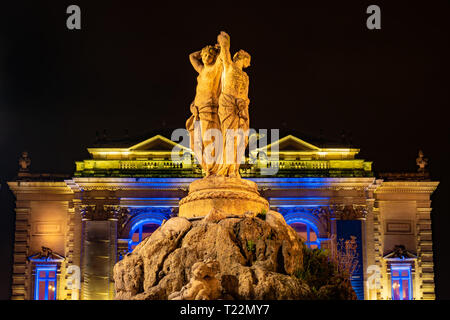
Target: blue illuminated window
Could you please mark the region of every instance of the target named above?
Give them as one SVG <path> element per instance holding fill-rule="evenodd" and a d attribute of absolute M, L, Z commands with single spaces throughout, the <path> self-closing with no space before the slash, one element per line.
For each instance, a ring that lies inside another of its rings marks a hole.
<path fill-rule="evenodd" d="M 131 251 L 144 239 L 152 234 L 160 225 L 156 223 L 153 222 L 143 221 L 133 227 L 130 233 L 129 250 L 130 251 Z"/>
<path fill-rule="evenodd" d="M 300 222 L 294 222 L 289 225 L 297 232 L 297 233 L 304 242 L 307 247 L 312 249 L 319 248 L 320 248 L 320 242 L 318 241 L 318 237 L 316 232 L 314 228 L 312 228 L 309 224 Z"/>
<path fill-rule="evenodd" d="M 44 264 L 46 265 L 36 265 L 35 271 L 36 271 L 35 279 L 34 300 L 56 300 L 57 288 L 57 265 Z"/>
<path fill-rule="evenodd" d="M 405 266 L 391 265 L 391 278 L 392 296 L 392 300 L 412 300 L 412 291 L 411 270 L 411 266 Z"/>

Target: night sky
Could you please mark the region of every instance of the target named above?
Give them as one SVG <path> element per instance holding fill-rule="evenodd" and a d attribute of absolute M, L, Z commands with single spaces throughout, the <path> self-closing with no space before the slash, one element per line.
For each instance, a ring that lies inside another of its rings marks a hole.
<path fill-rule="evenodd" d="M 0 259 L 0 299 L 9 299 L 14 229 L 14 199 L 5 182 L 15 179 L 18 168 L 17 160 L 22 150 L 30 151 L 33 172 L 74 173 L 74 161 L 88 158 L 86 148 L 95 142 L 96 132 L 106 130 L 108 136 L 122 136 L 128 128 L 130 136 L 165 127 L 183 127 L 189 115 L 189 105 L 194 96 L 196 74 L 189 62 L 188 54 L 214 42 L 221 29 L 230 33 L 232 53 L 242 48 L 252 54 L 252 66 L 246 70 L 250 78 L 250 115 L 252 128 L 292 128 L 316 136 L 322 129 L 325 137 L 339 138 L 342 130 L 350 131 L 353 144 L 361 150 L 360 157 L 374 162 L 374 172 L 416 171 L 415 159 L 420 148 L 430 160 L 429 168 L 433 179 L 442 181 L 433 197 L 433 235 L 435 255 L 436 289 L 438 298 L 450 299 L 450 253 L 448 201 L 450 179 L 448 174 L 449 142 L 449 71 L 450 43 L 449 24 L 450 4 L 449 0 L 416 2 L 408 1 L 360 1 L 305 1 L 295 6 L 281 5 L 243 5 L 238 2 L 206 2 L 201 6 L 181 6 L 169 0 L 164 8 L 150 1 L 18 1 L 0 3 Z M 80 5 L 82 14 L 82 29 L 73 31 L 66 29 L 66 7 L 71 4 Z M 381 30 L 368 30 L 366 9 L 371 3 L 381 6 Z"/>

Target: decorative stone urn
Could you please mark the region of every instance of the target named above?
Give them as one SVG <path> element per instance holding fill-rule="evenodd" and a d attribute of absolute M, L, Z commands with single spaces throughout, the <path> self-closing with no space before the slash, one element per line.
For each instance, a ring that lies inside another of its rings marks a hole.
<path fill-rule="evenodd" d="M 269 205 L 267 200 L 261 197 L 257 189 L 257 185 L 252 181 L 234 177 L 214 176 L 210 176 L 205 178 L 197 180 L 191 183 L 189 187 L 189 195 L 179 201 L 179 216 L 188 218 L 205 216 L 214 209 L 223 211 L 230 215 L 243 215 L 247 212 L 253 212 L 256 214 L 264 211 L 269 212 Z"/>

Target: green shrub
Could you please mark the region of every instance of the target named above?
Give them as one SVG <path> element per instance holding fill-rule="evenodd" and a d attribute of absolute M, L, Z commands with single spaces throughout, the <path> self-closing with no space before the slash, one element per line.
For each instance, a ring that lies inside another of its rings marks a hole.
<path fill-rule="evenodd" d="M 247 250 L 250 252 L 254 252 L 256 248 L 255 243 L 253 240 L 248 240 L 247 243 Z"/>
<path fill-rule="evenodd" d="M 356 294 L 351 286 L 350 277 L 349 275 L 338 271 L 338 269 L 334 262 L 330 259 L 330 255 L 326 250 L 316 249 L 311 249 L 304 246 L 303 255 L 303 269 L 296 271 L 294 275 L 298 278 L 306 282 L 310 288 L 310 299 L 315 299 L 326 300 L 330 299 L 337 300 L 352 300 L 356 299 Z"/>
<path fill-rule="evenodd" d="M 326 285 L 331 277 L 334 273 L 335 269 L 333 264 L 329 260 L 328 254 L 324 250 L 318 249 L 310 249 L 305 246 L 303 252 L 303 269 L 297 271 L 295 275 L 299 278 L 307 282 L 310 287 L 313 288 L 318 289 L 324 285 Z"/>
<path fill-rule="evenodd" d="M 267 213 L 265 209 L 264 208 L 261 212 L 256 215 L 256 217 L 261 219 L 262 220 L 266 220 L 266 217 Z"/>

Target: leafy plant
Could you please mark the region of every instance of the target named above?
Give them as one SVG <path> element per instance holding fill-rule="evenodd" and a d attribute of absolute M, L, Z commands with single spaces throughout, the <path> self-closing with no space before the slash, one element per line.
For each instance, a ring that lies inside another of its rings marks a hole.
<path fill-rule="evenodd" d="M 353 239 L 338 245 L 332 246 L 331 250 L 311 249 L 304 246 L 303 255 L 303 268 L 296 271 L 294 275 L 308 284 L 310 288 L 310 299 L 328 299 L 351 300 L 356 299 L 356 295 L 351 285 L 351 274 L 355 269 L 353 266 L 358 264 L 353 252 L 357 250 Z"/>
<path fill-rule="evenodd" d="M 264 208 L 261 212 L 256 215 L 256 217 L 262 219 L 262 220 L 266 220 L 266 218 L 267 212 Z"/>
<path fill-rule="evenodd" d="M 247 243 L 247 250 L 250 252 L 254 252 L 256 248 L 255 243 L 253 240 L 248 240 Z"/>
<path fill-rule="evenodd" d="M 312 290 L 317 290 L 321 287 L 327 284 L 329 280 L 335 272 L 335 268 L 334 264 L 330 261 L 329 257 L 326 251 L 319 249 L 311 249 L 304 246 L 303 255 L 303 269 L 299 270 L 295 273 L 295 276 L 305 281 L 309 285 Z"/>

